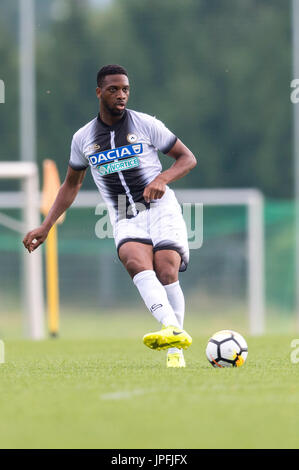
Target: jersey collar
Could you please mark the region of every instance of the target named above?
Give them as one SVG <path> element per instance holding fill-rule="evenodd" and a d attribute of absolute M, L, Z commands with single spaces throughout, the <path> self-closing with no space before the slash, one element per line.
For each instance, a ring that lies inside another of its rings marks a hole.
<path fill-rule="evenodd" d="M 111 131 L 116 130 L 122 126 L 127 119 L 127 110 L 125 109 L 124 113 L 121 119 L 117 122 L 114 125 L 110 126 L 103 122 L 101 118 L 100 117 L 100 113 L 98 113 L 97 117 L 97 121 L 106 129 Z"/>

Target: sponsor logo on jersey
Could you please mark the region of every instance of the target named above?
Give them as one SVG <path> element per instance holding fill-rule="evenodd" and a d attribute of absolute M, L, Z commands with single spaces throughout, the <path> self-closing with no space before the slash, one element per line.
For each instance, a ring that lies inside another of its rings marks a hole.
<path fill-rule="evenodd" d="M 121 161 L 111 162 L 111 163 L 100 165 L 98 168 L 99 174 L 102 176 L 113 173 L 130 169 L 139 166 L 139 159 L 138 157 L 134 157 Z"/>
<path fill-rule="evenodd" d="M 90 156 L 88 158 L 92 166 L 96 166 L 100 164 L 125 158 L 141 154 L 143 150 L 143 144 L 133 144 L 125 146 L 107 150 Z"/>
<path fill-rule="evenodd" d="M 137 138 L 136 134 L 130 133 L 127 136 L 127 141 L 132 144 L 133 143 L 135 143 L 136 142 L 138 138 Z"/>
<path fill-rule="evenodd" d="M 94 144 L 87 147 L 87 152 L 84 153 L 92 153 L 97 150 L 100 150 L 100 145 L 96 144 Z"/>

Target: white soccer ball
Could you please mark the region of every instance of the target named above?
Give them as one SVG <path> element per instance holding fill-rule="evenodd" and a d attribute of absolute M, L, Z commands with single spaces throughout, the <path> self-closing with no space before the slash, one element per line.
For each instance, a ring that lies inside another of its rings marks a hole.
<path fill-rule="evenodd" d="M 209 339 L 206 350 L 206 355 L 208 360 L 212 366 L 221 368 L 226 367 L 239 367 L 243 365 L 246 360 L 248 353 L 248 349 L 247 344 L 243 336 L 236 332 L 231 330 L 222 330 L 217 332 Z"/>

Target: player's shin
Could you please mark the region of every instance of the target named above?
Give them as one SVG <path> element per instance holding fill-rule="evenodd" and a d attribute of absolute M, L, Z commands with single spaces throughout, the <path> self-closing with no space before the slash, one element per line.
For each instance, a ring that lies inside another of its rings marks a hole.
<path fill-rule="evenodd" d="M 168 300 L 166 291 L 158 279 L 155 272 L 152 270 L 145 270 L 134 276 L 133 281 L 137 288 L 147 307 L 155 318 L 162 324 L 165 326 L 175 326 L 179 328 L 180 326 L 175 314 Z"/>

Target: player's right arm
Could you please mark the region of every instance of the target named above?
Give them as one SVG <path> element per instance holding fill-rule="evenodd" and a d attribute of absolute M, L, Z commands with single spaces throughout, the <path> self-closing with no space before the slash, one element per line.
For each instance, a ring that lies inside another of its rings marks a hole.
<path fill-rule="evenodd" d="M 37 228 L 27 233 L 27 234 L 24 238 L 23 243 L 28 252 L 30 253 L 35 250 L 38 246 L 44 242 L 51 228 L 57 220 L 71 205 L 75 199 L 82 185 L 86 171 L 86 169 L 78 170 L 74 170 L 69 165 L 65 180 L 61 186 L 56 198 L 48 214 L 42 224 Z"/>

